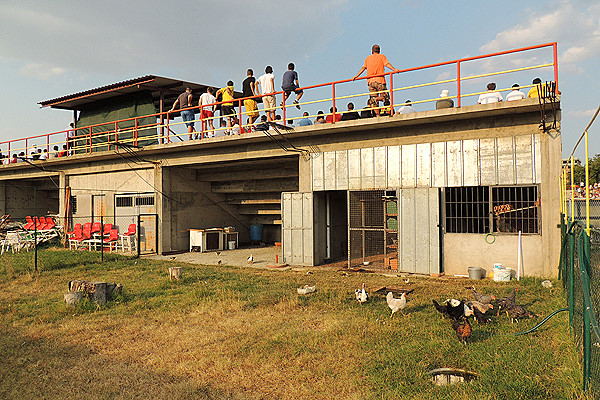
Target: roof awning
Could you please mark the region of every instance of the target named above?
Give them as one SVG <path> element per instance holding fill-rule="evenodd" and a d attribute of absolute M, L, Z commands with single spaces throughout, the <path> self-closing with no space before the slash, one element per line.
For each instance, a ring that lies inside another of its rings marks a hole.
<path fill-rule="evenodd" d="M 163 110 L 168 110 L 179 95 L 188 87 L 192 89 L 195 100 L 207 90 L 208 85 L 152 75 L 148 75 L 132 79 L 61 97 L 37 103 L 44 107 L 48 107 L 60 109 L 81 111 L 94 108 L 94 103 L 101 102 L 114 98 L 142 92 L 149 92 L 151 95 L 157 110 L 160 110 L 160 105 L 161 93 L 164 99 Z M 241 92 L 235 92 L 236 97 L 241 97 Z"/>

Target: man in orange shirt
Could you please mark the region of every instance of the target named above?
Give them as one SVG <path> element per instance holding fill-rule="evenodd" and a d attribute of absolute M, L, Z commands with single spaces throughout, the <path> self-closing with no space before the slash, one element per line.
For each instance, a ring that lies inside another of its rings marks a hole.
<path fill-rule="evenodd" d="M 367 73 L 367 82 L 370 94 L 370 98 L 368 103 L 370 107 L 374 108 L 375 113 L 379 116 L 379 101 L 389 101 L 389 93 L 387 92 L 386 81 L 384 76 L 373 77 L 373 75 L 383 74 L 385 71 L 385 66 L 392 70 L 396 70 L 387 59 L 385 55 L 380 54 L 380 46 L 375 44 L 372 48 L 372 54 L 366 58 L 364 64 L 359 72 L 352 80 L 356 80 L 366 69 Z"/>

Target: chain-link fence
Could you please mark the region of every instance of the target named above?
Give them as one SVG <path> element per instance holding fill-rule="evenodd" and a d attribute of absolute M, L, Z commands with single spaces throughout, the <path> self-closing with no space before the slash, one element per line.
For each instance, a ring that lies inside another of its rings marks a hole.
<path fill-rule="evenodd" d="M 569 307 L 570 321 L 578 346 L 581 350 L 584 381 L 583 386 L 592 393 L 593 398 L 600 398 L 600 330 L 597 322 L 600 317 L 600 230 L 593 228 L 588 232 L 582 223 L 576 221 L 562 226 L 562 246 L 561 251 L 560 274 L 565 290 Z"/>

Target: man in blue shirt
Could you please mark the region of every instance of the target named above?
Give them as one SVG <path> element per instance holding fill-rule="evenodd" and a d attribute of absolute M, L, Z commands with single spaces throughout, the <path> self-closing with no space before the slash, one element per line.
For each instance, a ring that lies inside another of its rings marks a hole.
<path fill-rule="evenodd" d="M 304 118 L 300 119 L 298 123 L 298 126 L 304 126 L 313 125 L 309 118 L 308 117 L 308 112 L 304 112 L 303 115 Z"/>
<path fill-rule="evenodd" d="M 299 100 L 303 94 L 303 90 L 300 90 L 299 87 L 298 75 L 296 71 L 293 71 L 295 67 L 293 63 L 288 63 L 288 71 L 285 72 L 283 76 L 282 88 L 284 91 L 283 100 L 280 106 L 283 106 L 293 90 L 296 94 L 296 98 L 293 102 L 296 106 L 296 108 L 300 109 Z"/>

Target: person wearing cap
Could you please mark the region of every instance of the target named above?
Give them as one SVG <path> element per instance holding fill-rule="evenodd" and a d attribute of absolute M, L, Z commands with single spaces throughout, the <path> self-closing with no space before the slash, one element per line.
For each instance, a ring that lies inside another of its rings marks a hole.
<path fill-rule="evenodd" d="M 524 93 L 519 90 L 520 86 L 518 86 L 520 85 L 515 83 L 512 87 L 513 90 L 507 95 L 506 100 L 507 101 L 512 101 L 519 100 L 527 98 L 526 97 L 525 93 Z"/>
<path fill-rule="evenodd" d="M 406 114 L 416 112 L 416 111 L 412 106 L 411 99 L 410 101 L 409 99 L 405 101 L 405 105 L 401 107 L 398 111 L 399 114 Z"/>
<path fill-rule="evenodd" d="M 372 76 L 383 74 L 385 71 L 385 66 L 392 70 L 396 70 L 387 59 L 386 56 L 380 53 L 380 46 L 376 44 L 372 46 L 372 54 L 368 56 L 360 70 L 353 78 L 355 81 L 366 69 L 367 73 L 367 82 L 370 94 L 369 102 L 369 106 L 373 108 L 376 115 L 380 115 L 379 106 L 379 101 L 389 101 L 389 94 L 387 91 L 385 76 Z"/>
<path fill-rule="evenodd" d="M 440 95 L 440 99 L 436 101 L 436 109 L 453 108 L 454 106 L 454 102 L 452 99 L 448 98 L 449 94 L 449 90 L 445 89 L 441 91 Z"/>
<path fill-rule="evenodd" d="M 499 102 L 503 101 L 502 95 L 494 90 L 496 90 L 496 85 L 493 81 L 487 85 L 487 91 L 484 93 L 480 94 L 477 104 L 487 104 Z"/>
<path fill-rule="evenodd" d="M 532 82 L 533 85 L 536 85 L 530 89 L 527 96 L 529 98 L 537 98 L 539 97 L 539 93 L 538 89 L 542 82 L 540 78 L 535 78 Z"/>

